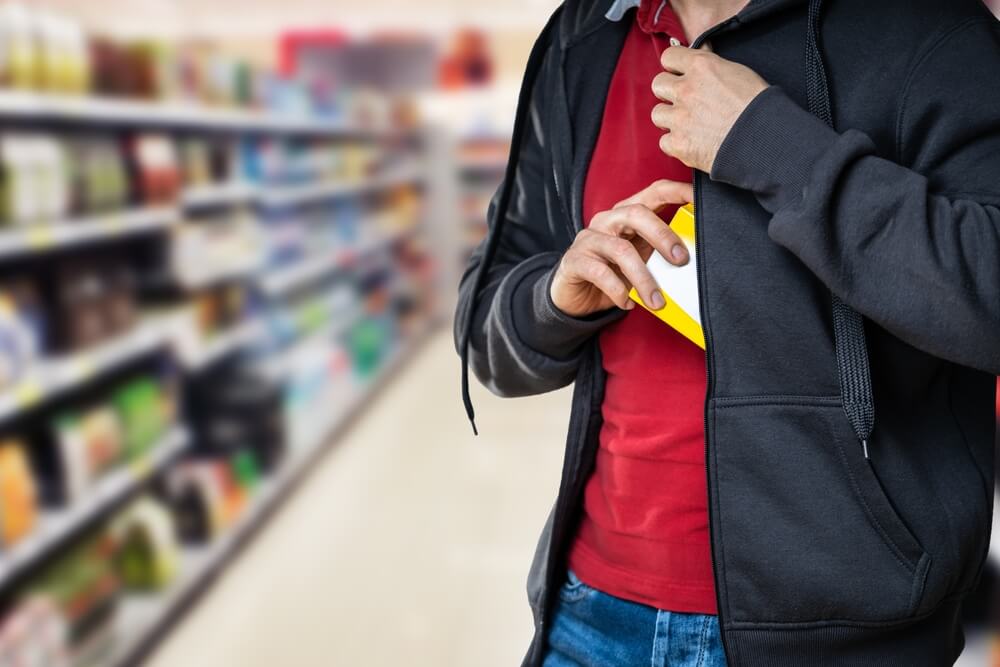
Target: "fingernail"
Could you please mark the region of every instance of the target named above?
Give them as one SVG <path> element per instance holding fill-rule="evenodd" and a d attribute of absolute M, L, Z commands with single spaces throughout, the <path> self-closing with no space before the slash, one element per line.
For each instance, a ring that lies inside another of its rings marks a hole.
<path fill-rule="evenodd" d="M 671 250 L 671 254 L 673 258 L 677 261 L 682 262 L 687 260 L 687 252 L 685 248 L 681 245 L 675 245 Z"/>
<path fill-rule="evenodd" d="M 634 309 L 636 305 L 634 301 L 629 300 L 624 307 L 624 310 L 629 311 L 633 310 Z"/>
<path fill-rule="evenodd" d="M 650 300 L 650 304 L 653 310 L 659 310 L 665 307 L 666 304 L 664 298 L 660 292 L 654 292 L 651 296 Z"/>

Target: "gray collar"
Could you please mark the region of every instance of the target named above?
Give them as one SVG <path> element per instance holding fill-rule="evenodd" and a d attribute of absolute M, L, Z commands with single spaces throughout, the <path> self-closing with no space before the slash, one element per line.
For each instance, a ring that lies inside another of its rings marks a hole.
<path fill-rule="evenodd" d="M 628 10 L 639 7 L 641 0 L 615 0 L 605 15 L 606 19 L 616 22 L 620 21 Z"/>

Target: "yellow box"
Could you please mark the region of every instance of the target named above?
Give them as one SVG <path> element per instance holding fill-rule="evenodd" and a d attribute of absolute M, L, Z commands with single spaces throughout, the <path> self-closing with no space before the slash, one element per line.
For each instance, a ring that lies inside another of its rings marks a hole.
<path fill-rule="evenodd" d="M 671 229 L 678 235 L 688 249 L 690 259 L 687 265 L 680 267 L 670 264 L 656 250 L 647 262 L 647 267 L 659 286 L 666 305 L 662 309 L 655 310 L 645 305 L 634 288 L 630 291 L 630 298 L 700 347 L 705 350 L 704 332 L 701 325 L 698 284 L 697 254 L 695 230 L 695 212 L 693 204 L 688 204 L 677 211 L 670 224 Z"/>

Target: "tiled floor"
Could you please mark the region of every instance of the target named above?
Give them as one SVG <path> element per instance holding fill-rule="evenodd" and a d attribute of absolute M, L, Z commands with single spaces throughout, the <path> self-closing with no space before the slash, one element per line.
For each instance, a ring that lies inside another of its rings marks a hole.
<path fill-rule="evenodd" d="M 519 663 L 532 629 L 523 585 L 535 540 L 556 493 L 569 400 L 568 392 L 525 400 L 497 400 L 478 388 L 474 393 L 482 436 L 473 439 L 460 402 L 458 362 L 448 334 L 435 336 L 379 397 L 218 583 L 167 639 L 150 663 L 155 667 L 373 667 L 405 665 L 420 667 L 511 667 Z"/>

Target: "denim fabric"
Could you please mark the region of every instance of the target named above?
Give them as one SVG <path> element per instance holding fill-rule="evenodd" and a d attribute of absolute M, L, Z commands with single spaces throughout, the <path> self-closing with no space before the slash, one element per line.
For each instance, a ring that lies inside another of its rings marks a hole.
<path fill-rule="evenodd" d="M 548 639 L 543 665 L 549 667 L 726 667 L 726 662 L 716 616 L 670 612 L 616 598 L 587 586 L 570 571 L 560 593 Z"/>

